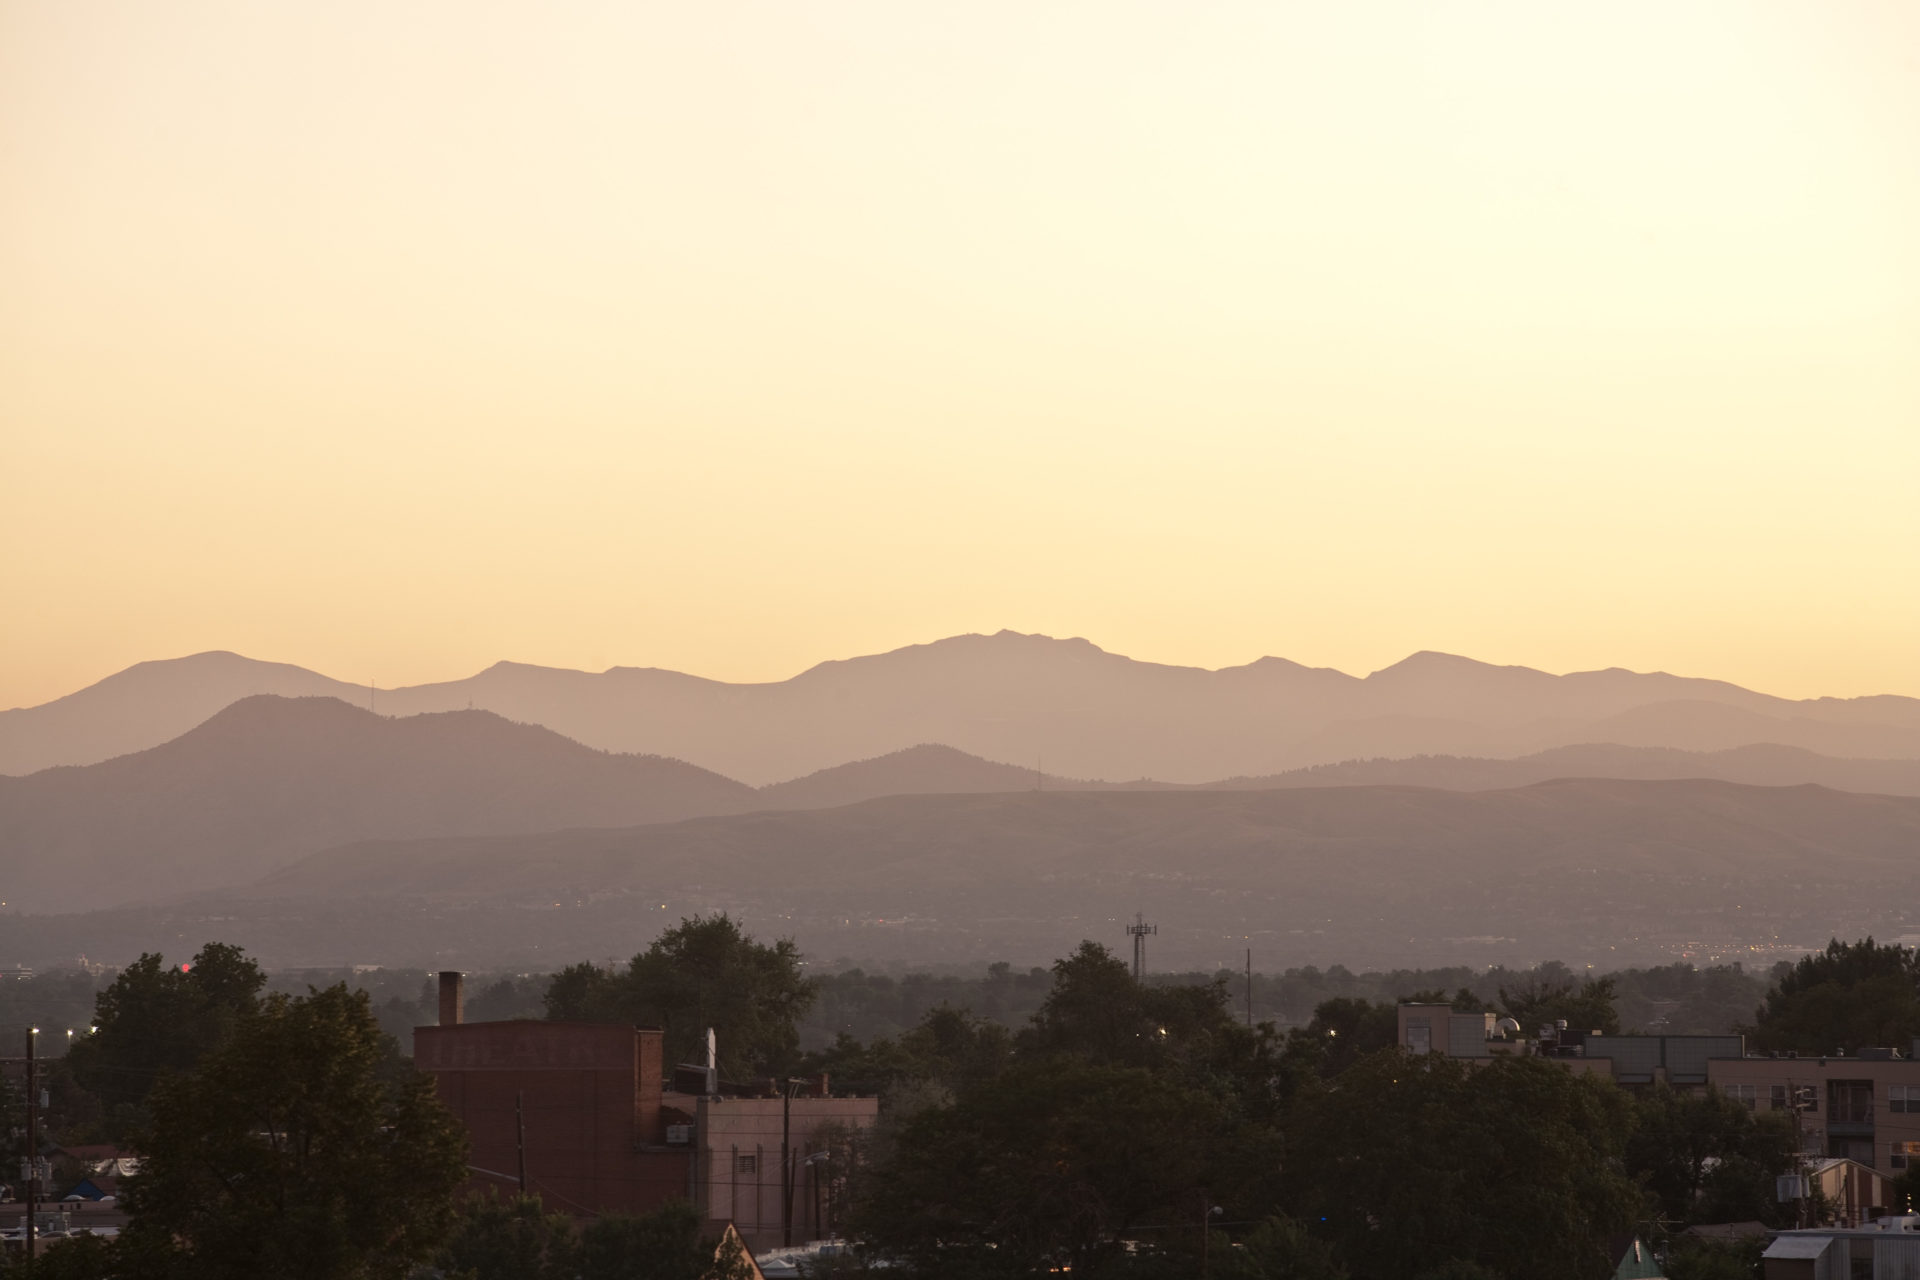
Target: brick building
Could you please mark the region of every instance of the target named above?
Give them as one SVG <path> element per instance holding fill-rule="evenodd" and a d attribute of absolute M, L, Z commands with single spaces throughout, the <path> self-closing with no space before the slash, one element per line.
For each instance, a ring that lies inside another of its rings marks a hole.
<path fill-rule="evenodd" d="M 511 1190 L 522 1181 L 553 1209 L 581 1216 L 647 1211 L 671 1199 L 686 1199 L 700 1209 L 715 1233 L 732 1221 L 752 1248 L 782 1243 L 790 1228 L 794 1241 L 819 1237 L 833 1225 L 835 1172 L 825 1148 L 830 1133 L 863 1130 L 877 1119 L 877 1099 L 831 1097 L 825 1076 L 788 1090 L 792 1095 L 741 1096 L 709 1088 L 700 1071 L 668 1074 L 660 1030 L 616 1025 L 524 1020 L 484 1023 L 464 1022 L 460 974 L 441 974 L 440 1024 L 414 1030 L 414 1064 L 434 1078 L 440 1097 L 470 1132 L 473 1186 Z M 670 1087 L 691 1079 L 698 1092 Z M 783 1213 L 782 1186 L 789 1188 L 790 1207 Z M 788 1174 L 782 1177 L 783 1134 Z"/>

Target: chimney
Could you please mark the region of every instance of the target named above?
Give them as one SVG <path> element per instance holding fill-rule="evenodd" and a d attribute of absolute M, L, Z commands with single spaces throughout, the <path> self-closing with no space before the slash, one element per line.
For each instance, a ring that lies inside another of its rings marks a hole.
<path fill-rule="evenodd" d="M 439 986 L 439 1025 L 444 1027 L 461 1025 L 463 1019 L 464 1006 L 463 991 L 463 975 L 461 971 L 441 971 L 438 976 Z"/>
<path fill-rule="evenodd" d="M 815 1097 L 826 1098 L 830 1096 L 830 1074 L 822 1071 L 817 1077 L 815 1089 Z"/>

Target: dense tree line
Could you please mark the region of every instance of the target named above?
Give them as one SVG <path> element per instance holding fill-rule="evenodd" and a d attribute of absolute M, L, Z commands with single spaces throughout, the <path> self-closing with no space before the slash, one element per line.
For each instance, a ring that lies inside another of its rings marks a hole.
<path fill-rule="evenodd" d="M 1471 982 L 1445 987 L 1432 972 L 1383 997 L 1330 995 L 1299 1026 L 1249 1025 L 1232 976 L 1140 982 L 1107 949 L 1088 942 L 1043 974 L 989 971 L 989 1013 L 941 1000 L 898 1031 L 801 1050 L 801 1019 L 834 983 L 808 978 L 790 941 L 757 942 L 723 916 L 684 920 L 623 966 L 576 965 L 549 982 L 503 977 L 477 994 L 523 1014 L 536 994 L 548 1016 L 661 1024 L 678 1056 L 691 1057 L 706 1026 L 718 1028 L 733 1078 L 814 1070 L 883 1099 L 880 1127 L 847 1146 L 852 1225 L 869 1259 L 887 1261 L 892 1275 L 1027 1277 L 1066 1267 L 1079 1276 L 1380 1277 L 1457 1280 L 1609 1274 L 1611 1241 L 1628 1230 L 1664 1244 L 1688 1223 L 1774 1218 L 1773 1179 L 1794 1161 L 1788 1125 L 1711 1092 L 1629 1091 L 1538 1057 L 1469 1064 L 1396 1046 L 1394 1002 L 1408 997 L 1586 1028 L 1619 1028 L 1620 978 L 1543 969 L 1505 975 L 1487 998 Z M 145 955 L 97 993 L 87 1035 L 49 1069 L 48 1137 L 117 1136 L 147 1157 L 125 1196 L 134 1221 L 119 1241 L 60 1244 L 37 1265 L 38 1276 L 153 1278 L 273 1275 L 328 1280 L 418 1277 L 724 1280 L 738 1270 L 685 1205 L 577 1226 L 521 1201 L 455 1199 L 465 1176 L 463 1135 L 381 1026 L 371 994 L 343 983 L 277 991 L 239 950 L 211 943 L 184 966 Z M 1913 952 L 1866 939 L 1784 966 L 1751 1012 L 1755 1042 L 1856 1049 L 1920 1033 L 1920 969 Z M 1667 1262 L 1675 1280 L 1754 1274 L 1739 1248 L 1684 1242 Z M 928 993 L 841 974 L 839 996 L 895 1020 Z M 420 1003 L 424 974 L 387 1000 Z M 964 995 L 967 983 L 928 983 L 926 988 Z"/>
<path fill-rule="evenodd" d="M 1130 1277 L 1189 1275 L 1412 1277 L 1606 1276 L 1617 1262 L 1610 1247 L 1626 1231 L 1674 1248 L 1667 1271 L 1679 1280 L 1755 1275 L 1753 1247 L 1684 1240 L 1676 1232 L 1691 1223 L 1780 1219 L 1773 1179 L 1794 1166 L 1794 1136 L 1782 1115 L 1751 1110 L 1712 1091 L 1626 1090 L 1542 1058 L 1509 1058 L 1478 1064 L 1408 1054 L 1395 1045 L 1397 1000 L 1433 1001 L 1515 1017 L 1530 1028 L 1562 1018 L 1581 1030 L 1621 1031 L 1619 975 L 1591 978 L 1562 970 L 1508 975 L 1487 997 L 1467 986 L 1407 988 L 1379 1001 L 1341 995 L 1320 1002 L 1303 1027 L 1247 1029 L 1230 974 L 1188 984 L 1136 983 L 1119 960 L 1091 943 L 1054 966 L 1052 983 L 1026 1026 L 1011 1031 L 952 1004 L 930 1010 L 913 1029 L 864 1042 L 847 1034 L 807 1062 L 888 1100 L 861 1184 L 857 1225 L 872 1251 L 923 1275 L 1027 1276 L 1069 1266 L 1075 1275 Z M 1867 942 L 1835 945 L 1791 968 L 1748 1011 L 1754 1037 L 1794 1036 L 1815 1025 L 1837 1045 L 1897 1042 L 1920 1024 L 1903 1012 L 1915 989 L 1911 954 Z"/>
<path fill-rule="evenodd" d="M 1416 992 L 1464 993 L 1474 1008 L 1498 1008 L 1507 993 L 1577 991 L 1589 981 L 1609 981 L 1605 1027 L 1668 1034 L 1730 1033 L 1751 1021 L 1768 988 L 1769 977 L 1734 964 L 1700 968 L 1688 963 L 1596 973 L 1551 961 L 1529 969 L 1459 967 L 1353 972 L 1341 966 L 1293 968 L 1277 973 L 1232 971 L 1149 974 L 1152 985 L 1193 986 L 1221 983 L 1235 1009 L 1284 1028 L 1307 1024 L 1321 1005 L 1336 999 L 1387 1003 Z M 801 1023 L 802 1042 L 818 1046 L 844 1034 L 859 1040 L 898 1036 L 942 1003 L 963 1008 L 1010 1027 L 1022 1026 L 1041 1006 L 1052 984 L 1051 970 L 1038 968 L 1022 971 L 997 963 L 983 975 L 913 973 L 898 977 L 852 969 L 816 978 L 817 1000 Z"/>
<path fill-rule="evenodd" d="M 705 1233 L 698 1212 L 684 1201 L 673 1201 L 651 1213 L 605 1215 L 580 1225 L 567 1215 L 547 1212 L 538 1197 L 473 1197 L 459 1206 L 453 1231 L 431 1267 L 418 1280 L 750 1280 L 752 1270 L 737 1239 L 717 1239 Z"/>
<path fill-rule="evenodd" d="M 1320 1005 L 1337 997 L 1384 1003 L 1414 991 L 1465 991 L 1490 1008 L 1501 990 L 1563 987 L 1597 977 L 1611 979 L 1617 1021 L 1624 1029 L 1661 1033 L 1728 1033 L 1750 1023 L 1770 984 L 1794 966 L 1782 961 L 1769 976 L 1733 964 L 1700 968 L 1686 963 L 1594 973 L 1551 961 L 1529 969 L 1461 967 L 1353 972 L 1339 965 L 1252 974 L 1252 1018 L 1284 1028 L 1306 1024 Z M 811 976 L 815 996 L 796 1023 L 800 1042 L 811 1049 L 826 1046 L 842 1033 L 863 1041 L 900 1035 L 941 1004 L 961 1007 L 1013 1029 L 1023 1025 L 1040 1007 L 1052 984 L 1052 970 L 996 963 L 979 970 L 890 974 L 854 968 Z M 382 1029 L 406 1051 L 412 1029 L 438 1017 L 434 974 L 424 969 L 336 969 L 268 973 L 263 990 L 294 994 L 338 983 L 367 992 Z M 82 971 L 55 971 L 15 980 L 0 979 L 0 1044 L 17 1045 L 29 1025 L 84 1034 L 102 979 Z M 469 973 L 466 1007 L 471 1021 L 543 1017 L 552 973 Z M 1148 975 L 1154 985 L 1226 984 L 1235 1008 L 1246 1009 L 1245 974 L 1224 969 L 1216 973 L 1160 973 Z"/>
<path fill-rule="evenodd" d="M 1850 945 L 1833 940 L 1823 952 L 1807 956 L 1781 973 L 1757 1013 L 1752 1035 L 1755 1048 L 1854 1053 L 1865 1046 L 1891 1046 L 1905 1049 L 1920 1032 L 1920 951 L 1889 944 L 1877 944 L 1870 938 Z"/>
<path fill-rule="evenodd" d="M 1225 983 L 1177 987 L 1138 984 L 1118 959 L 1091 942 L 1056 965 L 1052 991 L 1029 1025 L 1008 1038 L 953 1010 L 938 1011 L 908 1035 L 865 1047 L 845 1039 L 819 1061 L 849 1075 L 869 1074 L 911 1105 L 891 1111 L 863 1186 L 856 1224 L 872 1249 L 928 1275 L 1027 1276 L 1066 1266 L 1077 1276 L 1191 1276 L 1204 1266 L 1225 1275 L 1608 1275 L 1608 1240 L 1657 1215 L 1628 1156 L 1638 1104 L 1622 1090 L 1540 1059 L 1510 1059 L 1472 1068 L 1442 1057 L 1412 1057 L 1390 1044 L 1355 1053 L 1338 1048 L 1337 1024 L 1365 1002 L 1323 1009 L 1319 1025 L 1281 1036 L 1270 1024 L 1250 1029 L 1235 1015 Z"/>

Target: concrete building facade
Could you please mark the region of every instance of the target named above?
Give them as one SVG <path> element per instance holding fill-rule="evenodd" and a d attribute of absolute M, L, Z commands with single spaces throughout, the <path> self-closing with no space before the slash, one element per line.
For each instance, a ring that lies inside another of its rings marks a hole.
<path fill-rule="evenodd" d="M 870 1127 L 877 1118 L 877 1098 L 798 1097 L 789 1105 L 783 1098 L 707 1096 L 694 1100 L 698 1141 L 694 1202 L 711 1221 L 732 1221 L 747 1239 L 768 1239 L 783 1232 L 781 1156 L 784 1124 L 789 1130 L 786 1186 L 792 1188 L 794 1240 L 818 1239 L 830 1234 L 842 1206 L 837 1202 L 845 1171 L 846 1138 Z"/>
<path fill-rule="evenodd" d="M 1793 1117 L 1805 1154 L 1851 1160 L 1887 1176 L 1898 1175 L 1920 1160 L 1920 1041 L 1905 1055 L 1889 1047 L 1851 1055 L 1748 1054 L 1743 1036 L 1610 1036 L 1561 1027 L 1543 1028 L 1531 1038 L 1499 1027 L 1492 1014 L 1459 1014 L 1446 1005 L 1403 1004 L 1398 1007 L 1398 1044 L 1412 1052 L 1431 1052 L 1471 1060 L 1507 1055 L 1547 1056 L 1576 1072 L 1602 1074 L 1629 1088 L 1663 1083 L 1682 1090 L 1712 1086 L 1755 1111 L 1782 1111 Z"/>
<path fill-rule="evenodd" d="M 1746 1056 L 1709 1061 L 1708 1082 L 1755 1111 L 1785 1111 L 1796 1119 L 1805 1152 L 1845 1158 L 1894 1176 L 1920 1161 L 1920 1061 L 1909 1057 L 1821 1057 Z"/>

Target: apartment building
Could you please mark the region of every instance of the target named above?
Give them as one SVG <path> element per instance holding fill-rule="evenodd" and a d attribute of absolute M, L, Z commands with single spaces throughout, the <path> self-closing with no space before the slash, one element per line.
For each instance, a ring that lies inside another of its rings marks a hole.
<path fill-rule="evenodd" d="M 1920 1039 L 1903 1053 L 1893 1048 L 1867 1049 L 1856 1055 L 1749 1054 L 1743 1036 L 1610 1036 L 1563 1026 L 1535 1028 L 1530 1036 L 1510 1020 L 1498 1021 L 1492 1013 L 1460 1013 L 1443 1004 L 1401 1004 L 1398 1010 L 1398 1043 L 1412 1052 L 1431 1052 L 1468 1060 L 1517 1055 L 1550 1057 L 1573 1071 L 1604 1075 L 1629 1088 L 1664 1083 L 1677 1088 L 1713 1087 L 1756 1111 L 1780 1111 L 1792 1118 L 1806 1154 L 1852 1160 L 1885 1175 L 1898 1175 L 1920 1158 Z"/>
<path fill-rule="evenodd" d="M 1815 1057 L 1783 1055 L 1729 1057 L 1709 1061 L 1708 1082 L 1755 1111 L 1783 1111 L 1794 1119 L 1808 1153 L 1851 1159 L 1883 1173 L 1898 1175 L 1920 1158 L 1920 1059 L 1884 1048 L 1855 1055 Z"/>

